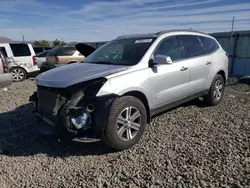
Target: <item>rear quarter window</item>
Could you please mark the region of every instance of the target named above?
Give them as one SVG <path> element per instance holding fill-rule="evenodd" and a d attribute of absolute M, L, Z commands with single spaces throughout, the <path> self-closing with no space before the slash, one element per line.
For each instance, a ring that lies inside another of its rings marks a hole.
<path fill-rule="evenodd" d="M 30 50 L 27 44 L 10 44 L 10 46 L 12 50 L 13 54 L 15 57 L 30 56 L 31 54 Z"/>
<path fill-rule="evenodd" d="M 76 50 L 76 48 L 72 47 L 73 48 L 69 47 L 71 48 L 62 48 L 59 52 L 58 50 L 57 56 L 72 56 Z"/>
<path fill-rule="evenodd" d="M 206 53 L 208 54 L 216 51 L 219 47 L 215 40 L 207 37 L 199 36 L 199 38 L 201 42 Z"/>

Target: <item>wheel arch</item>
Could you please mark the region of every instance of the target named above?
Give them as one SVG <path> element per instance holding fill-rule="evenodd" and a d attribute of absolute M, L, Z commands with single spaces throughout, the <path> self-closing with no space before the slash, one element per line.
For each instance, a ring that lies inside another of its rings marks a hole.
<path fill-rule="evenodd" d="M 132 96 L 138 98 L 144 105 L 146 109 L 147 117 L 147 122 L 148 124 L 151 120 L 151 114 L 149 105 L 147 97 L 142 92 L 134 90 L 135 91 L 131 91 L 127 92 L 120 96 L 120 97 L 125 96 Z"/>
<path fill-rule="evenodd" d="M 77 63 L 79 61 L 75 60 L 70 60 L 72 61 L 67 62 L 67 64 Z"/>
<path fill-rule="evenodd" d="M 24 70 L 25 74 L 25 76 L 24 80 L 27 78 L 28 74 L 27 70 L 23 67 L 21 66 L 13 66 L 9 68 L 9 70 L 10 74 L 12 70 L 18 68 Z"/>
<path fill-rule="evenodd" d="M 15 68 L 19 68 L 23 69 L 26 73 L 27 75 L 29 73 L 28 69 L 26 67 L 18 65 L 10 65 L 9 67 L 9 71 L 10 71 Z"/>
<path fill-rule="evenodd" d="M 226 74 L 224 70 L 220 70 L 216 73 L 222 76 L 224 80 L 224 82 L 225 84 L 227 79 Z"/>

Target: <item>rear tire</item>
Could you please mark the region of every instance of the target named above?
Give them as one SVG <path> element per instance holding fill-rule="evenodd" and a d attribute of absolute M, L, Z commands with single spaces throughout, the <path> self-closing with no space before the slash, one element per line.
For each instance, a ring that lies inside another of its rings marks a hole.
<path fill-rule="evenodd" d="M 225 90 L 225 81 L 223 77 L 219 74 L 217 74 L 214 79 L 211 85 L 209 92 L 204 98 L 205 102 L 209 105 L 211 106 L 215 106 L 219 104 L 222 100 L 224 96 Z"/>
<path fill-rule="evenodd" d="M 115 100 L 112 105 L 110 111 L 106 128 L 103 135 L 103 139 L 106 144 L 112 148 L 116 150 L 122 150 L 127 149 L 131 147 L 137 143 L 140 139 L 144 131 L 147 120 L 147 115 L 146 110 L 144 105 L 138 98 L 131 96 L 125 96 Z"/>
<path fill-rule="evenodd" d="M 45 65 L 46 67 L 46 62 L 45 62 L 43 63 L 42 64 L 40 68 L 40 73 L 42 73 L 46 71 Z"/>
<path fill-rule="evenodd" d="M 12 80 L 15 82 L 20 82 L 26 79 L 27 78 L 27 74 L 26 70 L 21 67 L 14 67 L 10 69 L 10 73 L 12 74 L 14 79 Z"/>

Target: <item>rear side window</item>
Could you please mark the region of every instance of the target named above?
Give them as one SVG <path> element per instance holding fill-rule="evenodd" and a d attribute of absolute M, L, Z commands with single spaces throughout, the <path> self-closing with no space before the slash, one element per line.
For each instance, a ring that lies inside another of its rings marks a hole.
<path fill-rule="evenodd" d="M 30 56 L 31 54 L 30 50 L 27 44 L 10 44 L 10 46 L 12 50 L 13 54 L 15 57 Z"/>
<path fill-rule="evenodd" d="M 199 40 L 198 40 L 197 36 L 191 35 L 181 35 L 177 37 L 181 40 L 181 41 L 183 44 L 185 48 L 186 57 L 189 58 L 195 57 L 197 56 L 204 55 L 204 51 Z"/>
<path fill-rule="evenodd" d="M 69 47 L 64 47 L 66 48 L 62 48 L 57 54 L 57 56 L 72 56 L 73 54 L 76 50 L 76 48 L 72 47 L 73 48 Z"/>
<path fill-rule="evenodd" d="M 202 44 L 204 49 L 207 54 L 211 53 L 215 51 L 219 48 L 218 44 L 214 41 L 216 40 L 207 37 L 199 36 L 199 38 Z"/>
<path fill-rule="evenodd" d="M 7 57 L 7 53 L 5 47 L 0 47 L 0 51 L 2 52 L 5 57 Z"/>
<path fill-rule="evenodd" d="M 172 61 L 176 61 L 182 59 L 182 53 L 180 44 L 177 38 L 176 37 L 172 37 L 170 38 L 164 39 L 159 45 L 154 53 L 154 57 L 156 55 L 163 55 L 168 56 L 170 57 Z"/>

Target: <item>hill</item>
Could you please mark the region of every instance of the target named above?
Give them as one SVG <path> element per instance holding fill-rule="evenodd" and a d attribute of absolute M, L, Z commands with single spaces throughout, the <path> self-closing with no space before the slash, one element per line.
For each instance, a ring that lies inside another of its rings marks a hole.
<path fill-rule="evenodd" d="M 5 37 L 0 37 L 0 43 L 9 43 L 14 41 L 10 39 Z"/>

